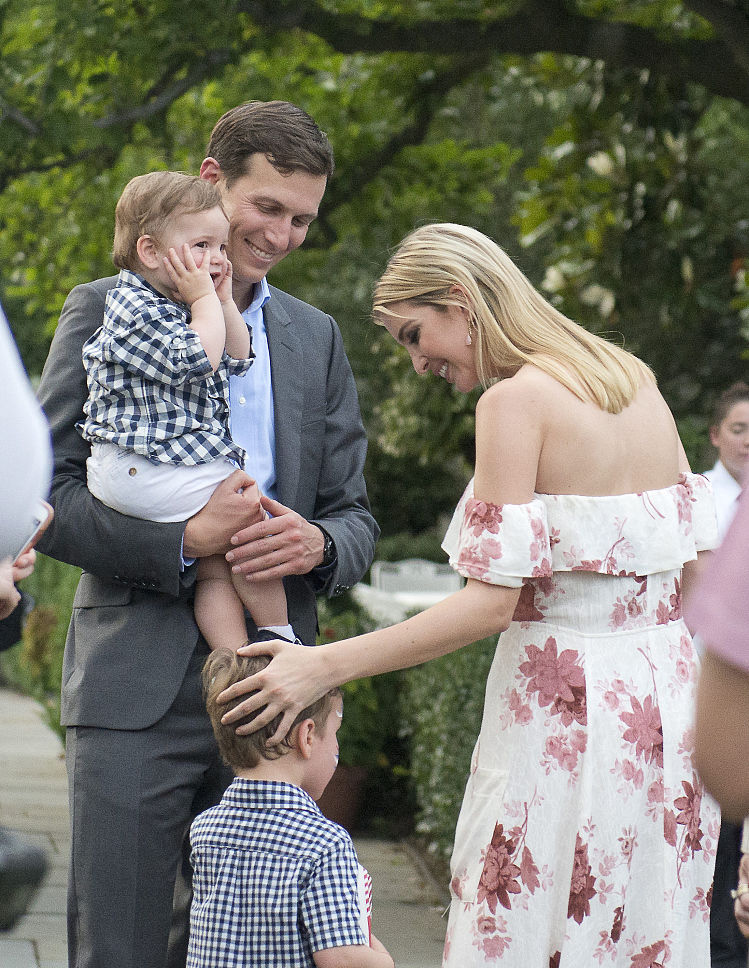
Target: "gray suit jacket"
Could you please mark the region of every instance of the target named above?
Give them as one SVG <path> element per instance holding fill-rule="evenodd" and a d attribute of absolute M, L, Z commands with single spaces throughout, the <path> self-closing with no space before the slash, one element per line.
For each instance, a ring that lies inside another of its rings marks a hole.
<path fill-rule="evenodd" d="M 53 433 L 54 467 L 51 497 L 56 518 L 38 548 L 45 554 L 83 568 L 64 654 L 62 719 L 64 724 L 126 729 L 145 728 L 157 721 L 171 705 L 199 637 L 192 606 L 194 567 L 180 571 L 184 523 L 158 524 L 121 515 L 92 498 L 86 486 L 86 461 L 90 448 L 74 428 L 88 394 L 81 346 L 102 322 L 105 297 L 115 276 L 76 287 L 66 300 L 41 379 L 39 397 Z M 276 434 L 276 460 L 279 500 L 313 522 L 321 523 L 336 541 L 337 563 L 331 568 L 285 579 L 290 622 L 304 642 L 313 642 L 316 629 L 315 593 L 336 594 L 354 585 L 370 565 L 379 531 L 369 511 L 363 475 L 366 444 L 353 377 L 334 319 L 272 286 L 272 297 L 265 309 L 272 368 Z"/>

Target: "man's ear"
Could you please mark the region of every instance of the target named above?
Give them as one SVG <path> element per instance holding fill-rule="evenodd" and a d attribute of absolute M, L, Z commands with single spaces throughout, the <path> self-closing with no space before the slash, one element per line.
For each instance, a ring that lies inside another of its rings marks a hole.
<path fill-rule="evenodd" d="M 217 184 L 223 175 L 220 164 L 214 158 L 209 156 L 203 160 L 200 169 L 200 178 L 208 181 Z"/>
<path fill-rule="evenodd" d="M 149 235 L 139 236 L 136 245 L 136 249 L 138 257 L 143 266 L 149 269 L 154 270 L 161 267 L 161 257 L 157 250 L 157 242 Z"/>
<path fill-rule="evenodd" d="M 719 436 L 720 428 L 719 426 L 709 427 L 710 440 L 712 445 L 717 448 L 718 446 L 718 440 Z"/>
<path fill-rule="evenodd" d="M 294 745 L 298 752 L 304 759 L 308 759 L 312 756 L 313 742 L 315 735 L 315 724 L 313 719 L 309 718 L 304 720 L 297 726 L 297 730 Z"/>

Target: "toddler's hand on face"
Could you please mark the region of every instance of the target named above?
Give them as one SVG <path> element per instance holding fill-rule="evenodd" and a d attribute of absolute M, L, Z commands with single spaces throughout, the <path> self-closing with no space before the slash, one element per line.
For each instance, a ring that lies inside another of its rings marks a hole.
<path fill-rule="evenodd" d="M 233 298 L 232 287 L 233 269 L 230 261 L 227 258 L 222 274 L 215 285 L 215 290 L 221 303 L 225 303 L 229 301 Z"/>
<path fill-rule="evenodd" d="M 212 278 L 210 274 L 210 261 L 207 255 L 204 257 L 200 267 L 196 266 L 190 247 L 185 243 L 182 247 L 181 256 L 176 249 L 170 247 L 164 261 L 165 267 L 175 290 L 183 302 L 190 306 L 198 299 L 204 296 L 213 294 L 215 290 Z"/>

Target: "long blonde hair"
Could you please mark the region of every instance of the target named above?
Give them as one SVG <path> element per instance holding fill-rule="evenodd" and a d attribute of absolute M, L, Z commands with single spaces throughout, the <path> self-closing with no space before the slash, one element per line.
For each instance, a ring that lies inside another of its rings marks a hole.
<path fill-rule="evenodd" d="M 376 321 L 397 315 L 389 308 L 402 300 L 435 307 L 462 306 L 469 310 L 471 334 L 476 348 L 477 372 L 484 387 L 530 363 L 549 374 L 582 400 L 592 400 L 603 410 L 617 414 L 630 403 L 643 383 L 656 381 L 652 372 L 640 359 L 571 321 L 548 302 L 495 242 L 473 228 L 451 223 L 439 223 L 420 227 L 407 236 L 390 259 L 374 291 L 373 312 Z"/>

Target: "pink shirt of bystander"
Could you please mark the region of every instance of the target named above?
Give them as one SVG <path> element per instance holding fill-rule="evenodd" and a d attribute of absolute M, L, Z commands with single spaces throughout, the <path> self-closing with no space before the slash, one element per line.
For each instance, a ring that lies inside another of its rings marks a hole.
<path fill-rule="evenodd" d="M 706 644 L 706 649 L 731 664 L 749 673 L 749 498 L 745 490 L 739 501 L 739 508 L 719 549 L 715 552 L 691 601 L 686 607 L 686 616 L 689 626 L 700 635 Z"/>

